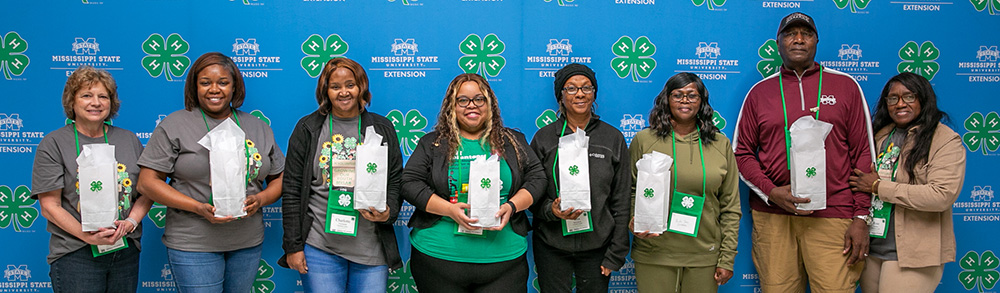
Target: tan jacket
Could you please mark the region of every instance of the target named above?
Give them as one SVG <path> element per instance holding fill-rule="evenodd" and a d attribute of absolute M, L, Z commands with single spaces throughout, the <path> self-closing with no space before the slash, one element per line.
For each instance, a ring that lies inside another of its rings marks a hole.
<path fill-rule="evenodd" d="M 939 123 L 935 131 L 926 163 L 920 164 L 916 167 L 914 184 L 908 184 L 910 178 L 907 172 L 901 168 L 896 172 L 896 182 L 884 180 L 878 185 L 878 195 L 882 200 L 897 205 L 892 220 L 894 224 L 899 267 L 914 268 L 936 266 L 955 261 L 956 247 L 953 227 L 952 206 L 960 193 L 965 173 L 966 151 L 958 134 L 948 127 Z M 914 132 L 916 128 L 911 128 L 909 132 L 900 157 L 900 166 L 904 166 L 906 156 L 911 150 L 914 143 Z M 876 132 L 875 139 L 880 146 L 894 126 L 890 125 Z"/>

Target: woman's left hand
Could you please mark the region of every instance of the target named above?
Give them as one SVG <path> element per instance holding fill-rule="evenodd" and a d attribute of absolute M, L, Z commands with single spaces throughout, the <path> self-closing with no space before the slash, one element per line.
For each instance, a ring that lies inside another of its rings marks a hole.
<path fill-rule="evenodd" d="M 245 196 L 244 205 L 245 206 L 244 210 L 247 214 L 243 217 L 248 217 L 254 214 L 262 207 L 262 203 L 260 199 L 260 193 L 257 194 Z"/>
<path fill-rule="evenodd" d="M 486 228 L 482 228 L 485 230 L 490 230 L 497 231 L 501 230 L 505 227 L 509 220 L 509 218 L 517 211 L 514 211 L 510 204 L 502 204 L 499 210 L 494 217 L 500 217 L 500 225 L 496 227 Z"/>
<path fill-rule="evenodd" d="M 719 286 L 726 284 L 730 279 L 733 276 L 733 272 L 727 269 L 721 268 L 716 268 L 716 271 L 714 277 L 716 281 Z"/>
<path fill-rule="evenodd" d="M 852 191 L 858 192 L 873 193 L 872 185 L 875 181 L 879 179 L 879 175 L 873 171 L 869 173 L 865 173 L 858 169 L 853 170 L 854 175 L 849 176 L 849 182 Z"/>
<path fill-rule="evenodd" d="M 374 207 L 370 207 L 366 210 L 359 210 L 362 217 L 371 222 L 376 223 L 380 223 L 385 222 L 389 219 L 389 215 L 390 211 L 387 205 L 385 211 L 379 213 Z"/>
<path fill-rule="evenodd" d="M 611 271 L 613 270 L 606 268 L 602 265 L 601 267 L 600 265 L 601 273 L 602 275 L 607 276 L 611 276 L 609 275 L 613 272 Z"/>
<path fill-rule="evenodd" d="M 131 222 L 124 220 L 114 220 L 115 228 L 115 234 L 111 237 L 114 239 L 119 239 L 123 237 L 133 231 L 134 231 L 135 227 Z"/>

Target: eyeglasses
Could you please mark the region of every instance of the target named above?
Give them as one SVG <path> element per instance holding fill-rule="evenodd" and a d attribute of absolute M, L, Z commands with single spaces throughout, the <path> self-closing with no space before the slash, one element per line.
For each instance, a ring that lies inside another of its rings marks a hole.
<path fill-rule="evenodd" d="M 595 92 L 595 87 L 593 86 L 589 86 L 579 87 L 571 86 L 569 87 L 564 87 L 562 90 L 566 92 L 567 94 L 572 95 L 577 94 L 581 89 L 584 94 L 591 94 Z"/>
<path fill-rule="evenodd" d="M 457 101 L 458 106 L 462 107 L 466 107 L 469 106 L 470 102 L 476 106 L 484 106 L 486 103 L 486 97 L 480 95 L 475 97 L 471 99 L 466 97 L 459 97 Z"/>
<path fill-rule="evenodd" d="M 674 94 L 670 95 L 670 97 L 673 101 L 677 102 L 681 102 L 685 99 L 692 102 L 697 101 L 699 101 L 701 97 L 700 94 L 694 93 L 690 94 Z"/>
<path fill-rule="evenodd" d="M 885 99 L 888 105 L 896 105 L 901 98 L 905 103 L 909 104 L 914 103 L 917 99 L 915 95 L 913 94 L 906 94 L 902 96 L 892 95 L 885 97 Z"/>

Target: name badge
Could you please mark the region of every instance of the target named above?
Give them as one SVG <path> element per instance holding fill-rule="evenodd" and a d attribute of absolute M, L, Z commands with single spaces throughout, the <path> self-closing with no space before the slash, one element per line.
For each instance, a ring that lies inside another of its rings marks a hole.
<path fill-rule="evenodd" d="M 108 245 L 91 245 L 93 255 L 95 258 L 101 256 L 115 252 L 123 249 L 128 248 L 128 244 L 124 237 L 119 239 L 115 243 Z"/>
<path fill-rule="evenodd" d="M 350 236 L 357 236 L 357 224 L 359 213 L 352 208 L 353 204 L 353 193 L 344 191 L 333 190 L 329 194 L 325 230 L 326 233 Z"/>
<path fill-rule="evenodd" d="M 671 201 L 669 218 L 667 231 L 693 237 L 696 237 L 700 224 L 700 220 L 702 216 L 704 203 L 704 196 L 687 194 L 682 192 L 674 191 Z"/>
<path fill-rule="evenodd" d="M 584 233 L 588 232 L 593 231 L 592 219 L 590 216 L 590 211 L 584 212 L 575 220 L 562 220 L 562 231 L 564 236 L 575 234 Z"/>

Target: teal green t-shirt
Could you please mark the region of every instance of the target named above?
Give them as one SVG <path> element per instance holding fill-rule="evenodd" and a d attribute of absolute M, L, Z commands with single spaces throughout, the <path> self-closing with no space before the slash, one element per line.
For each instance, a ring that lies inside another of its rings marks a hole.
<path fill-rule="evenodd" d="M 447 216 L 442 218 L 429 228 L 412 230 L 410 239 L 411 244 L 421 252 L 436 258 L 450 261 L 472 263 L 492 263 L 516 259 L 527 251 L 526 238 L 514 232 L 509 224 L 499 231 L 483 231 L 483 235 L 472 235 L 457 232 L 458 226 L 456 222 Z M 461 146 L 448 169 L 450 193 L 447 198 L 459 202 L 467 202 L 468 196 L 469 164 L 475 159 L 489 154 L 489 147 L 482 147 L 479 140 L 469 140 L 463 138 Z M 500 158 L 501 197 L 500 202 L 505 203 L 510 195 L 511 170 L 505 159 Z"/>

